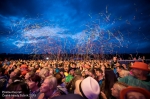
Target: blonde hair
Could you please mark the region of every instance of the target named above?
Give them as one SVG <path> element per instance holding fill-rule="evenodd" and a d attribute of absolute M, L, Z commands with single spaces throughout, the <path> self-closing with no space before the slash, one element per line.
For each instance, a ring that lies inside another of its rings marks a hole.
<path fill-rule="evenodd" d="M 118 86 L 117 87 L 118 91 L 120 91 L 128 87 L 128 85 L 122 82 L 117 82 L 114 84 Z"/>
<path fill-rule="evenodd" d="M 56 77 L 55 77 L 51 75 L 51 76 L 46 77 L 46 79 L 50 80 L 49 81 L 49 85 L 52 86 L 52 90 L 58 89 L 57 88 L 57 81 Z"/>
<path fill-rule="evenodd" d="M 45 75 L 48 71 L 49 73 L 49 68 L 44 68 L 40 70 L 39 75 L 41 78 L 45 78 L 46 76 Z"/>

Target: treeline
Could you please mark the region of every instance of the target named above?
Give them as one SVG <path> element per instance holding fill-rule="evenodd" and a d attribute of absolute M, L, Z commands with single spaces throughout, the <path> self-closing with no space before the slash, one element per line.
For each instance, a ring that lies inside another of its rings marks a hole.
<path fill-rule="evenodd" d="M 78 60 L 82 60 L 97 59 L 112 59 L 113 56 L 117 56 L 119 59 L 126 60 L 132 60 L 133 58 L 140 59 L 138 58 L 143 58 L 144 55 L 145 59 L 150 59 L 150 53 L 140 53 L 136 54 L 138 53 L 126 54 L 127 53 L 123 54 L 11 54 L 3 53 L 1 54 L 0 55 L 0 60 L 8 59 L 9 60 L 16 60 L 20 59 L 27 60 L 35 59 L 33 60 L 44 59 L 48 59 L 63 60 L 72 60 L 70 59 Z"/>

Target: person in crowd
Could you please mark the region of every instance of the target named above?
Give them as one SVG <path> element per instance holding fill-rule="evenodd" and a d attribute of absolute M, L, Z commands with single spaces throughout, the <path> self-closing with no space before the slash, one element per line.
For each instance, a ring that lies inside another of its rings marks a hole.
<path fill-rule="evenodd" d="M 6 86 L 7 87 L 14 81 L 12 79 L 8 79 L 8 82 Z"/>
<path fill-rule="evenodd" d="M 85 71 L 81 71 L 81 74 L 83 78 L 86 78 Z"/>
<path fill-rule="evenodd" d="M 72 68 L 76 68 L 76 63 L 74 62 L 72 62 L 68 65 Z"/>
<path fill-rule="evenodd" d="M 113 96 L 111 94 L 111 90 L 109 90 L 113 87 L 114 83 L 118 82 L 117 81 L 117 78 L 115 74 L 111 68 L 105 68 L 105 71 L 104 75 L 105 73 L 104 80 L 102 83 L 101 87 L 101 91 L 106 95 L 107 99 L 113 98 Z"/>
<path fill-rule="evenodd" d="M 43 94 L 39 94 L 41 95 L 37 98 L 40 99 L 50 99 L 54 97 L 59 96 L 61 95 L 59 91 L 58 89 L 57 91 L 57 87 L 58 83 L 57 85 L 57 79 L 56 78 L 52 76 L 47 76 L 49 77 L 46 77 L 40 88 L 40 92 Z"/>
<path fill-rule="evenodd" d="M 150 81 L 147 76 L 148 76 L 150 70 L 148 69 L 148 65 L 146 63 L 140 62 L 136 62 L 130 67 L 132 72 L 132 73 L 133 74 L 119 79 L 120 82 L 123 82 L 131 86 L 141 87 L 146 89 L 150 91 Z"/>
<path fill-rule="evenodd" d="M 104 81 L 104 77 L 103 72 L 100 68 L 99 68 L 95 69 L 95 70 L 97 78 L 97 80 L 100 86 L 101 86 L 103 81 Z"/>
<path fill-rule="evenodd" d="M 3 98 L 2 95 L 2 90 L 3 92 L 6 88 L 8 81 L 8 80 L 7 76 L 4 75 L 5 69 L 1 67 L 0 68 L 0 91 L 1 97 L 0 98 L 2 99 Z"/>
<path fill-rule="evenodd" d="M 65 80 L 66 84 L 67 84 L 73 79 L 74 75 L 75 68 L 70 68 L 69 70 L 69 74 L 67 75 Z"/>
<path fill-rule="evenodd" d="M 94 78 L 95 80 L 96 78 L 96 74 L 94 68 L 91 68 L 89 71 L 88 75 Z"/>
<path fill-rule="evenodd" d="M 64 72 L 64 68 L 60 68 L 62 69 L 59 69 L 59 73 L 61 74 L 64 79 L 65 77 Z"/>
<path fill-rule="evenodd" d="M 123 68 L 126 70 L 128 70 L 128 68 L 126 64 L 122 64 Z"/>
<path fill-rule="evenodd" d="M 111 62 L 111 68 L 115 68 L 115 66 L 118 61 L 117 57 L 115 56 L 114 56 Z"/>
<path fill-rule="evenodd" d="M 83 80 L 84 78 L 80 75 L 78 75 L 74 77 L 69 83 L 66 87 L 69 93 L 74 93 L 75 87 L 75 82 L 78 80 Z"/>
<path fill-rule="evenodd" d="M 31 76 L 32 77 L 35 73 L 36 72 L 31 71 L 27 73 L 26 73 L 25 77 L 25 81 L 28 82 Z"/>
<path fill-rule="evenodd" d="M 2 65 L 3 67 L 6 63 L 6 65 L 10 65 L 10 61 L 6 58 L 5 59 L 2 63 Z"/>
<path fill-rule="evenodd" d="M 39 75 L 41 78 L 41 84 L 45 79 L 45 78 L 49 76 L 49 68 L 42 68 L 39 73 Z"/>
<path fill-rule="evenodd" d="M 117 63 L 116 66 L 116 70 L 118 74 L 118 79 L 121 78 L 125 77 L 129 75 L 129 71 L 124 69 L 124 67 L 119 64 L 121 63 Z"/>
<path fill-rule="evenodd" d="M 6 88 L 6 91 L 13 92 L 13 91 L 17 93 L 11 93 L 10 92 L 11 96 L 7 96 L 8 94 L 9 93 L 4 94 L 6 93 L 3 93 L 3 97 L 5 97 L 5 99 L 30 99 L 30 90 L 27 84 L 21 81 L 16 81 L 12 83 Z"/>
<path fill-rule="evenodd" d="M 17 81 L 24 82 L 24 79 L 23 78 L 19 76 L 16 76 L 8 80 L 7 87 L 12 83 Z"/>
<path fill-rule="evenodd" d="M 21 68 L 21 75 L 24 79 L 24 77 L 28 71 L 28 68 L 26 64 L 22 64 L 20 68 Z"/>
<path fill-rule="evenodd" d="M 72 94 L 64 95 L 53 98 L 54 99 L 98 99 L 100 93 L 100 89 L 99 85 L 97 81 L 91 77 L 88 77 L 82 80 L 77 80 L 75 83 L 75 87 L 74 94 Z"/>
<path fill-rule="evenodd" d="M 84 70 L 85 76 L 85 78 L 89 76 L 89 71 L 86 67 Z"/>
<path fill-rule="evenodd" d="M 21 72 L 20 69 L 17 69 L 13 70 L 10 74 L 10 75 L 7 86 L 11 84 L 14 80 L 14 79 L 18 78 L 21 79 L 20 74 L 21 76 Z"/>
<path fill-rule="evenodd" d="M 39 97 L 40 93 L 41 79 L 41 77 L 35 74 L 34 75 L 30 77 L 28 82 L 27 83 L 29 87 L 30 91 L 30 99 L 37 99 Z"/>
<path fill-rule="evenodd" d="M 147 90 L 143 88 L 135 87 L 130 87 L 123 89 L 120 93 L 120 99 L 149 99 L 150 97 L 150 92 Z"/>
<path fill-rule="evenodd" d="M 68 94 L 68 92 L 65 85 L 62 80 L 63 80 L 63 78 L 61 74 L 59 73 L 57 73 L 53 76 L 56 77 L 57 81 L 57 85 L 58 83 L 57 88 L 60 92 L 62 94 L 60 95 L 64 95 Z"/>
<path fill-rule="evenodd" d="M 111 95 L 115 97 L 117 99 L 121 98 L 119 97 L 120 95 L 121 90 L 122 90 L 128 87 L 128 85 L 124 83 L 120 82 L 116 82 L 111 89 Z"/>
<path fill-rule="evenodd" d="M 49 68 L 49 76 L 52 75 L 54 75 L 54 68 L 50 67 L 52 68 Z"/>
<path fill-rule="evenodd" d="M 21 73 L 20 69 L 15 69 L 15 70 L 11 72 L 10 77 L 10 79 L 14 77 L 20 77 Z"/>
<path fill-rule="evenodd" d="M 64 65 L 64 73 L 65 77 L 68 76 L 69 72 L 69 66 Z"/>
<path fill-rule="evenodd" d="M 34 70 L 38 70 L 40 67 L 40 65 L 39 64 L 35 64 L 34 68 L 36 69 Z"/>
<path fill-rule="evenodd" d="M 100 93 L 100 88 L 98 83 L 95 79 L 91 77 L 88 77 L 82 80 L 77 80 L 75 83 L 75 87 L 74 94 L 78 94 L 85 98 L 90 99 L 97 99 Z"/>
<path fill-rule="evenodd" d="M 81 77 L 81 70 L 80 69 L 76 69 L 74 73 L 74 76 L 76 76 L 80 75 Z"/>

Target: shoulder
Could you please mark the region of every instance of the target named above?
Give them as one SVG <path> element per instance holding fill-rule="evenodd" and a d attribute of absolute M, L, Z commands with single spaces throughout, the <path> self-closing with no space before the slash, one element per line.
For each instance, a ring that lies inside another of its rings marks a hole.
<path fill-rule="evenodd" d="M 51 98 L 54 99 L 85 99 L 83 97 L 77 94 L 70 94 L 66 95 L 62 95 L 57 97 Z"/>
<path fill-rule="evenodd" d="M 38 99 L 43 99 L 44 97 L 44 93 L 41 93 L 38 97 Z"/>
<path fill-rule="evenodd" d="M 60 96 L 61 94 L 58 89 L 50 98 L 50 99 L 57 96 Z"/>
<path fill-rule="evenodd" d="M 134 79 L 134 77 L 130 75 L 126 76 L 117 80 L 121 81 L 119 82 L 124 82 L 130 79 Z"/>

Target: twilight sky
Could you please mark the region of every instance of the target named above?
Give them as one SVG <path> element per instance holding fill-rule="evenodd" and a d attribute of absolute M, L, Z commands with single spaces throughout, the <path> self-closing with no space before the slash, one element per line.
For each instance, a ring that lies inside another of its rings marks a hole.
<path fill-rule="evenodd" d="M 150 53 L 150 0 L 0 0 L 0 53 L 22 53 L 26 54 L 37 53 L 91 53 L 138 53 Z"/>

